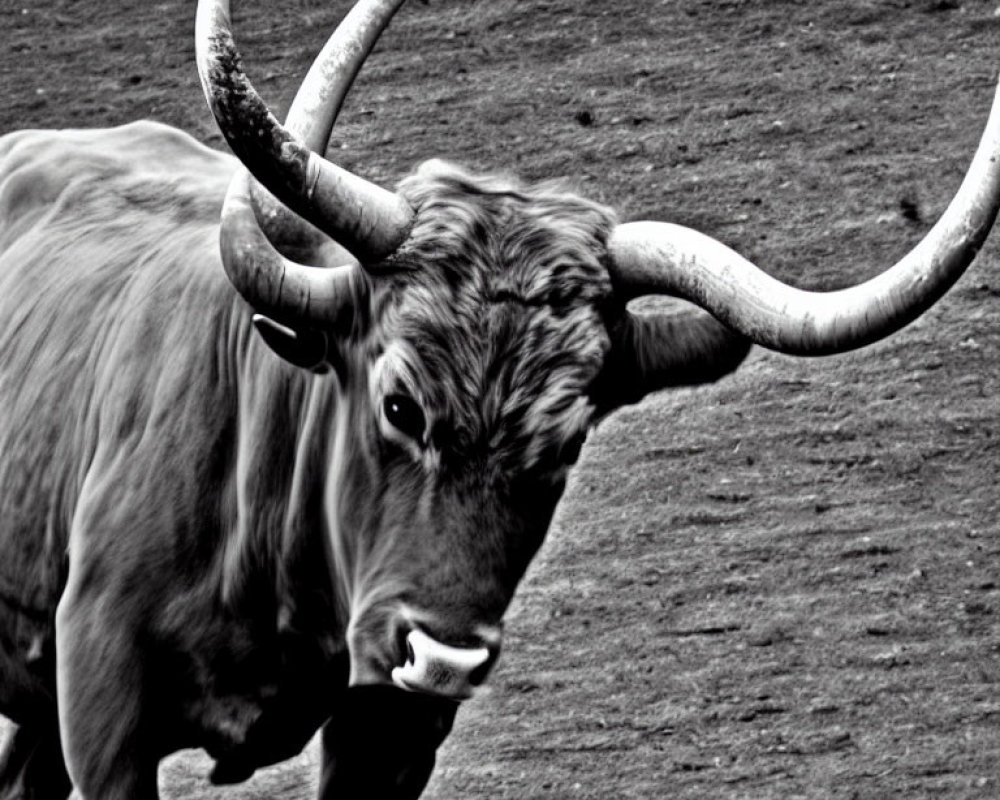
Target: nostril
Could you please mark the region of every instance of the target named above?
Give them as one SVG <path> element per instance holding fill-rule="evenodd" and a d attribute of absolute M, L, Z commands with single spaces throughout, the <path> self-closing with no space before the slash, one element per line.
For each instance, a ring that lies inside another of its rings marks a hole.
<path fill-rule="evenodd" d="M 391 677 L 394 683 L 402 688 L 458 699 L 470 696 L 473 688 L 483 683 L 495 659 L 499 642 L 491 642 L 492 647 L 484 644 L 480 637 L 476 637 L 477 645 L 460 645 L 444 643 L 431 636 L 423 628 L 414 626 L 405 634 L 405 650 L 401 647 L 400 652 L 406 652 L 406 663 L 393 669 Z"/>

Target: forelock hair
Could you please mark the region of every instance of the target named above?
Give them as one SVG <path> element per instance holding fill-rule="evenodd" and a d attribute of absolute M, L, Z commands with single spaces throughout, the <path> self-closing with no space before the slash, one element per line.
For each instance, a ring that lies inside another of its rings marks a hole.
<path fill-rule="evenodd" d="M 527 184 L 511 176 L 497 174 L 475 175 L 443 160 L 429 160 L 399 184 L 398 191 L 416 211 L 416 222 L 398 258 L 451 287 L 472 280 L 487 296 L 561 307 L 576 300 L 591 302 L 602 299 L 611 292 L 604 258 L 607 239 L 618 220 L 611 209 L 575 194 L 556 181 Z"/>
<path fill-rule="evenodd" d="M 401 183 L 399 191 L 417 213 L 408 242 L 380 269 L 372 299 L 374 360 L 381 358 L 374 389 L 385 391 L 388 380 L 418 397 L 431 412 L 441 412 L 449 430 L 449 444 L 458 450 L 481 449 L 527 465 L 581 431 L 590 415 L 585 409 L 587 384 L 597 373 L 610 346 L 600 311 L 611 296 L 610 278 L 605 263 L 607 238 L 616 223 L 613 212 L 554 183 L 527 185 L 504 175 L 474 175 L 443 161 L 429 161 Z"/>

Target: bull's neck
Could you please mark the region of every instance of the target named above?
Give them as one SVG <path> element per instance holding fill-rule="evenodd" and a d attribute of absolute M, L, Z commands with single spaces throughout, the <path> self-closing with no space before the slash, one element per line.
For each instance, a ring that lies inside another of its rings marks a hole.
<path fill-rule="evenodd" d="M 278 359 L 253 332 L 242 339 L 238 361 L 238 425 L 233 477 L 235 513 L 222 564 L 222 598 L 227 605 L 274 613 L 279 632 L 298 631 L 342 641 L 345 623 L 344 602 L 336 595 L 333 559 L 330 550 L 328 495 L 334 432 L 341 393 L 335 376 L 317 375 L 291 366 Z"/>

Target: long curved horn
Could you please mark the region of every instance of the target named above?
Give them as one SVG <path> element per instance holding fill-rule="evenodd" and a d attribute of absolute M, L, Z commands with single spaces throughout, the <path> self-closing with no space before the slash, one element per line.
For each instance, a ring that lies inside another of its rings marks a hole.
<path fill-rule="evenodd" d="M 285 127 L 312 151 L 321 154 L 326 152 L 331 134 L 345 98 L 367 57 L 392 17 L 405 0 L 392 0 L 378 5 L 359 3 L 345 16 L 314 61 L 293 99 L 284 123 Z M 318 233 L 315 228 L 285 206 L 272 194 L 264 190 L 256 180 L 249 185 L 252 204 L 260 224 L 271 241 L 291 242 L 308 247 L 317 244 Z"/>
<path fill-rule="evenodd" d="M 204 92 L 222 133 L 241 162 L 279 200 L 348 249 L 363 263 L 373 263 L 394 252 L 407 236 L 414 212 L 400 196 L 374 185 L 323 158 L 277 121 L 246 77 L 233 36 L 228 0 L 201 0 L 196 19 L 196 55 Z M 340 43 L 345 50 L 356 47 L 363 51 L 370 34 L 372 44 L 399 6 L 402 0 L 362 0 L 358 5 L 360 22 L 353 28 L 354 38 Z"/>
<path fill-rule="evenodd" d="M 779 282 L 724 245 L 689 228 L 660 222 L 633 222 L 618 226 L 609 238 L 608 245 L 613 283 L 623 300 L 645 294 L 666 294 L 682 297 L 700 305 L 729 326 L 762 346 L 790 354 L 817 355 L 843 352 L 872 343 L 902 328 L 930 307 L 956 281 L 980 249 L 1000 208 L 1000 91 L 999 87 L 986 127 L 970 167 L 954 199 L 926 237 L 894 266 L 863 284 L 826 294 L 799 290 Z"/>
<path fill-rule="evenodd" d="M 381 0 L 374 2 L 369 1 L 356 4 L 338 26 L 314 61 L 293 100 L 286 117 L 285 126 L 311 149 L 321 154 L 325 151 L 345 97 L 373 47 L 395 13 L 406 0 Z"/>
<path fill-rule="evenodd" d="M 231 183 L 223 207 L 220 231 L 220 248 L 224 267 L 231 282 L 256 311 L 295 326 L 313 324 L 326 326 L 338 320 L 343 323 L 346 313 L 364 293 L 363 277 L 355 264 L 329 269 L 320 269 L 296 263 L 281 256 L 269 241 L 258 224 L 252 208 L 249 190 L 252 179 L 249 173 L 241 169 Z"/>

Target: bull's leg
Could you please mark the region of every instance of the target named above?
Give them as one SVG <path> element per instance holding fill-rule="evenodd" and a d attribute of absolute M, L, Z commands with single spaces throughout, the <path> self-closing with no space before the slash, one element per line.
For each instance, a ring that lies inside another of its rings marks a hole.
<path fill-rule="evenodd" d="M 66 800 L 72 788 L 64 764 L 56 721 L 52 719 L 51 724 L 36 726 L 18 726 L 0 754 L 0 800 Z"/>
<path fill-rule="evenodd" d="M 144 725 L 146 710 L 143 703 L 144 665 L 133 634 L 135 628 L 124 605 L 99 592 L 89 592 L 74 582 L 72 562 L 69 584 L 59 605 L 56 618 L 57 682 L 60 728 L 67 769 L 81 800 L 156 800 L 158 756 L 151 745 L 151 728 Z"/>
<path fill-rule="evenodd" d="M 435 751 L 451 729 L 457 707 L 454 702 L 403 691 L 393 686 L 362 686 L 346 690 L 332 719 L 324 726 L 322 735 L 323 755 L 319 800 L 351 800 L 374 797 L 384 800 L 414 800 L 420 796 L 429 779 L 435 763 Z"/>

